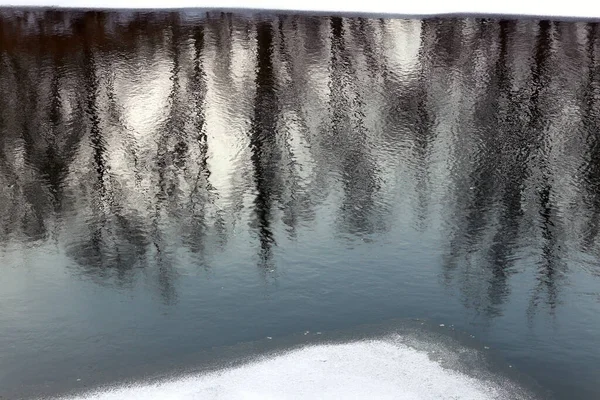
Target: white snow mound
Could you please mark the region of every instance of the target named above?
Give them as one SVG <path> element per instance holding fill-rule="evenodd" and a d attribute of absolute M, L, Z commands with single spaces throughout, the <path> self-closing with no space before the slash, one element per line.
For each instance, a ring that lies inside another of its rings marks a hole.
<path fill-rule="evenodd" d="M 77 399 L 119 400 L 124 399 L 161 399 L 165 400 L 202 399 L 426 399 L 515 399 L 515 392 L 509 393 L 508 386 L 515 388 L 509 382 L 505 388 L 487 381 L 476 379 L 444 367 L 431 359 L 426 352 L 421 352 L 396 341 L 380 339 L 343 344 L 313 345 L 257 360 L 248 364 L 203 375 L 182 377 L 159 383 L 110 388 L 72 398 Z"/>

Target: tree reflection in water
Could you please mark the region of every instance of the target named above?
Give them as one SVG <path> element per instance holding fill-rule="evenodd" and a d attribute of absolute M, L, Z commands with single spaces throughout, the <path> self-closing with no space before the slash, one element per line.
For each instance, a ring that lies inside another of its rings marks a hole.
<path fill-rule="evenodd" d="M 535 273 L 529 309 L 531 317 L 541 305 L 552 311 L 560 305 L 561 287 L 569 281 L 568 260 L 580 253 L 599 257 L 600 196 L 599 31 L 595 23 L 458 19 L 411 21 L 341 17 L 263 16 L 244 17 L 227 14 L 131 13 L 4 11 L 0 17 L 3 39 L 0 45 L 0 194 L 1 244 L 28 240 L 32 245 L 53 242 L 64 248 L 83 274 L 102 284 L 130 285 L 141 272 L 153 278 L 166 304 L 177 301 L 178 264 L 189 262 L 208 269 L 215 252 L 231 251 L 229 243 L 243 231 L 253 241 L 260 271 L 267 278 L 276 276 L 278 242 L 298 239 L 299 232 L 310 230 L 320 210 L 333 217 L 330 234 L 348 242 L 388 240 L 396 229 L 441 234 L 442 275 L 447 285 L 460 288 L 466 305 L 491 317 L 500 316 L 510 293 L 509 279 L 526 271 Z M 399 216 L 408 214 L 416 224 L 408 227 Z"/>

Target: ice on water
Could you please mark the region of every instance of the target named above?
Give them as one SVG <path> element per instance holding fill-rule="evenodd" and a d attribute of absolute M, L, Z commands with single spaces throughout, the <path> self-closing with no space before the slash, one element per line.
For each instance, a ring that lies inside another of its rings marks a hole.
<path fill-rule="evenodd" d="M 438 361 L 431 358 L 427 351 L 416 350 L 401 341 L 390 339 L 367 340 L 340 344 L 317 344 L 259 359 L 244 365 L 202 375 L 181 377 L 159 383 L 143 384 L 105 389 L 77 397 L 70 400 L 165 399 L 179 400 L 196 399 L 416 399 L 502 399 L 530 398 L 511 382 L 500 383 L 496 380 L 477 379 L 441 365 Z"/>

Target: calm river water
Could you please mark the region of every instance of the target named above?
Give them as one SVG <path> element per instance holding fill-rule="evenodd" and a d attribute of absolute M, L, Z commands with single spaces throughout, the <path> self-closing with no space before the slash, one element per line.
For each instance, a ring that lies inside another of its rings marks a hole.
<path fill-rule="evenodd" d="M 202 367 L 202 352 L 210 351 L 217 360 L 226 348 L 318 332 L 332 336 L 358 328 L 419 319 L 434 327 L 460 331 L 557 399 L 600 399 L 600 25 L 586 22 L 457 18 L 414 20 L 296 15 L 203 13 L 59 12 L 6 9 L 0 12 L 0 399 L 60 394 L 114 382 Z"/>

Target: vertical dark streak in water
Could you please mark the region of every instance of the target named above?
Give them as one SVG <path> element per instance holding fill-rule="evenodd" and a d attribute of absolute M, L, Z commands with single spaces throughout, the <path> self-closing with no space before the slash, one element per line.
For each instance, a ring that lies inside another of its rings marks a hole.
<path fill-rule="evenodd" d="M 202 63 L 204 44 L 204 27 L 201 25 L 194 28 L 193 32 L 194 40 L 194 73 L 192 87 L 192 95 L 195 102 L 195 128 L 197 136 L 197 140 L 200 150 L 200 165 L 201 169 L 208 186 L 208 180 L 210 176 L 210 172 L 208 168 L 208 148 L 207 135 L 204 128 L 205 124 L 204 105 L 206 93 L 206 75 Z"/>
<path fill-rule="evenodd" d="M 173 25 L 172 51 L 173 55 L 173 69 L 172 73 L 173 79 L 173 88 L 170 97 L 171 108 L 168 122 L 170 134 L 176 142 L 174 148 L 174 157 L 173 164 L 180 171 L 185 169 L 185 165 L 187 160 L 188 146 L 187 138 L 185 134 L 184 114 L 186 110 L 186 104 L 179 98 L 182 90 L 179 77 L 181 58 L 179 48 L 182 34 L 180 32 L 179 22 L 174 20 Z"/>
<path fill-rule="evenodd" d="M 588 65 L 586 77 L 583 81 L 583 97 L 581 101 L 581 123 L 588 149 L 588 157 L 579 168 L 583 173 L 584 189 L 586 193 L 585 197 L 589 205 L 588 229 L 583 236 L 581 248 L 585 251 L 591 251 L 598 243 L 598 236 L 600 232 L 600 105 L 599 101 L 600 73 L 600 66 L 596 54 L 598 43 L 597 38 L 599 34 L 598 23 L 589 23 L 586 27 L 587 34 L 586 39 L 586 53 Z"/>
<path fill-rule="evenodd" d="M 363 78 L 352 64 L 351 50 L 347 48 L 344 36 L 344 18 L 333 16 L 330 20 L 331 32 L 331 65 L 330 102 L 329 106 L 332 114 L 330 132 L 329 131 L 331 151 L 339 155 L 343 189 L 343 195 L 341 215 L 343 231 L 354 235 L 368 235 L 384 228 L 384 223 L 372 218 L 376 213 L 376 198 L 379 188 L 376 165 L 372 161 L 369 155 L 370 148 L 366 140 L 368 133 L 364 123 L 364 103 L 358 82 Z"/>
<path fill-rule="evenodd" d="M 83 62 L 84 89 L 85 93 L 84 106 L 90 140 L 96 181 L 94 187 L 98 194 L 98 198 L 94 201 L 95 206 L 92 212 L 97 215 L 89 222 L 90 236 L 90 244 L 82 249 L 84 259 L 89 257 L 93 260 L 90 264 L 99 268 L 110 267 L 106 262 L 104 255 L 105 250 L 110 249 L 111 245 L 104 239 L 104 232 L 108 229 L 107 220 L 108 191 L 106 186 L 108 173 L 105 161 L 105 142 L 101 131 L 98 99 L 99 91 L 99 80 L 93 45 L 88 39 L 85 24 L 89 20 L 76 25 L 76 32 L 84 36 L 83 45 Z"/>
<path fill-rule="evenodd" d="M 172 65 L 170 73 L 171 87 L 168 98 L 168 112 L 164 128 L 160 135 L 158 146 L 159 157 L 158 168 L 158 183 L 159 191 L 157 195 L 153 225 L 154 246 L 156 251 L 155 259 L 158 276 L 158 286 L 161 297 L 166 304 L 173 304 L 176 300 L 176 293 L 173 281 L 175 273 L 172 269 L 173 255 L 168 251 L 166 242 L 161 231 L 161 224 L 165 206 L 167 215 L 171 216 L 171 213 L 176 220 L 178 216 L 177 205 L 177 174 L 179 169 L 183 167 L 185 154 L 187 147 L 182 140 L 183 129 L 182 112 L 183 105 L 179 101 L 179 96 L 181 89 L 179 73 L 180 73 L 180 40 L 181 34 L 176 13 L 171 14 L 170 49 L 168 53 L 172 58 Z M 176 141 L 173 150 L 168 149 L 171 141 Z"/>
<path fill-rule="evenodd" d="M 277 30 L 280 40 L 280 46 L 279 50 L 282 54 L 284 51 L 284 47 L 285 43 L 284 36 L 285 38 L 284 27 L 284 22 L 285 18 L 283 15 L 279 15 L 277 19 Z"/>
<path fill-rule="evenodd" d="M 461 28 L 465 25 L 465 20 L 453 21 L 445 19 L 433 19 L 431 20 L 424 20 L 432 23 L 437 39 L 434 45 L 435 50 L 433 53 L 437 55 L 438 59 L 437 61 L 447 66 L 455 66 L 457 60 L 458 60 L 461 53 L 461 49 L 465 43 L 463 44 Z M 479 19 L 479 27 L 485 27 L 486 23 L 486 19 Z"/>
<path fill-rule="evenodd" d="M 47 220 L 44 218 L 45 208 L 43 197 L 36 193 L 36 185 L 29 182 L 20 187 L 23 194 L 26 204 L 30 206 L 30 211 L 24 214 L 20 222 L 24 234 L 28 240 L 40 240 L 45 238 L 47 233 Z M 19 60 L 18 56 L 14 55 L 10 58 L 10 62 L 14 75 L 15 82 L 18 82 L 16 90 L 16 97 L 18 103 L 29 109 L 37 111 L 40 107 L 35 84 L 31 79 L 29 75 L 27 60 Z M 21 138 L 24 144 L 25 160 L 28 166 L 37 177 L 41 172 L 38 166 L 38 154 L 35 122 L 40 122 L 36 115 L 32 115 L 20 114 L 17 119 L 20 119 L 19 127 L 21 132 Z M 28 65 L 38 70 L 42 69 L 40 64 L 44 61 L 40 56 L 38 65 Z M 22 66 L 20 61 L 27 65 Z"/>
<path fill-rule="evenodd" d="M 504 173 L 505 182 L 500 200 L 502 206 L 497 229 L 487 254 L 492 270 L 488 288 L 488 296 L 490 300 L 486 313 L 491 316 L 502 315 L 500 308 L 510 294 L 508 279 L 513 272 L 514 252 L 513 240 L 518 235 L 520 218 L 524 215 L 521 205 L 522 192 L 526 173 L 524 169 L 525 160 L 518 160 L 519 155 L 517 153 L 516 157 L 518 161 L 510 165 L 510 169 Z M 514 99 L 510 94 L 511 81 L 510 62 L 508 56 L 510 35 L 514 30 L 514 23 L 503 19 L 499 24 L 499 55 L 495 67 L 495 73 L 498 91 L 496 104 L 499 114 L 494 124 L 498 129 L 494 132 L 498 135 L 507 135 L 500 130 L 507 129 L 508 135 L 517 135 L 516 131 L 518 127 L 514 122 L 516 111 Z"/>
<path fill-rule="evenodd" d="M 488 253 L 489 258 L 492 265 L 492 276 L 489 283 L 489 292 L 490 304 L 487 311 L 488 315 L 495 316 L 501 314 L 500 307 L 510 295 L 510 287 L 507 280 L 513 272 L 514 252 L 513 239 L 518 236 L 520 219 L 523 215 L 521 204 L 522 193 L 526 174 L 524 167 L 525 160 L 518 160 L 518 153 L 517 160 L 505 174 L 506 182 L 500 201 L 502 206 L 501 215 L 498 222 L 499 226 L 494 237 Z M 514 30 L 514 22 L 504 20 L 499 22 L 500 27 L 499 34 L 499 40 L 500 46 L 498 59 L 496 63 L 496 71 L 498 91 L 498 100 L 497 107 L 501 113 L 495 126 L 508 128 L 508 135 L 516 135 L 515 130 L 519 128 L 514 124 L 515 113 L 517 112 L 514 101 L 510 93 L 511 82 L 510 63 L 508 56 L 510 35 Z M 506 103 L 506 111 L 501 110 L 502 103 Z M 497 132 L 500 136 L 503 132 Z"/>
<path fill-rule="evenodd" d="M 296 175 L 297 164 L 295 155 L 290 143 L 292 132 L 285 131 L 281 132 L 282 149 L 282 155 L 287 159 L 287 168 L 283 171 L 286 175 L 285 182 L 288 189 L 286 194 L 281 193 L 281 205 L 283 213 L 282 222 L 286 225 L 289 238 L 292 239 L 296 237 L 297 227 L 303 208 L 303 201 L 305 197 L 305 192 L 299 183 L 300 179 Z M 294 79 L 295 70 L 293 65 L 294 59 L 288 46 L 288 41 L 292 42 L 294 38 L 286 39 L 286 22 L 286 17 L 280 16 L 278 19 L 278 32 L 280 64 L 285 70 L 290 77 L 289 81 L 281 84 L 279 91 L 290 93 L 286 106 L 298 117 L 296 120 L 300 125 L 304 135 L 306 127 L 304 123 L 301 107 L 297 99 L 301 97 L 301 93 Z M 294 18 L 291 22 L 294 35 L 298 33 L 296 21 Z M 282 166 L 286 164 L 282 161 Z M 279 99 L 281 102 L 285 99 Z"/>
<path fill-rule="evenodd" d="M 461 172 L 453 186 L 457 196 L 456 205 L 459 208 L 455 211 L 456 221 L 453 225 L 449 242 L 449 250 L 445 257 L 445 281 L 450 282 L 452 276 L 456 273 L 460 274 L 460 280 L 470 279 L 471 269 L 490 268 L 486 265 L 481 267 L 473 263 L 473 259 L 481 248 L 487 248 L 488 244 L 484 242 L 484 236 L 489 228 L 494 201 L 501 182 L 501 174 L 497 170 L 502 164 L 503 159 L 501 137 L 504 121 L 501 98 L 496 90 L 501 81 L 494 81 L 493 64 L 490 68 L 490 76 L 489 90 L 483 94 L 483 98 L 475 104 L 473 126 L 460 127 L 466 136 L 472 129 L 476 145 L 471 164 L 473 168 L 468 168 L 466 174 Z M 442 62 L 446 65 L 454 62 L 456 56 L 452 54 L 453 47 L 452 36 L 442 28 L 432 27 L 437 39 L 442 34 L 446 39 L 441 43 L 434 42 L 436 47 L 442 47 L 437 51 L 426 50 L 428 54 L 437 55 L 435 64 Z M 486 304 L 480 304 L 481 300 L 475 296 L 467 295 L 468 300 L 471 296 L 473 305 L 478 312 L 485 312 L 490 310 Z M 489 29 L 485 21 L 479 20 L 475 27 L 480 38 L 485 38 L 485 30 Z M 496 64 L 496 69 L 503 68 L 504 57 L 501 53 Z M 456 157 L 461 161 L 461 154 Z"/>
<path fill-rule="evenodd" d="M 430 179 L 428 169 L 430 165 L 429 159 L 430 153 L 430 145 L 436 140 L 435 123 L 435 116 L 433 116 L 428 103 L 428 98 L 429 94 L 427 85 L 430 84 L 428 76 L 430 66 L 428 58 L 428 49 L 425 48 L 425 40 L 424 35 L 427 30 L 423 29 L 421 33 L 421 44 L 418 53 L 419 66 L 417 71 L 418 77 L 411 99 L 414 104 L 415 109 L 413 113 L 414 119 L 411 123 L 409 128 L 414 136 L 413 141 L 413 152 L 416 163 L 415 169 L 416 181 L 417 207 L 416 213 L 417 223 L 417 229 L 421 231 L 425 231 L 427 221 L 429 197 L 430 190 L 429 185 Z"/>
<path fill-rule="evenodd" d="M 534 308 L 539 304 L 541 292 L 546 291 L 545 303 L 550 307 L 550 311 L 554 312 L 558 299 L 558 290 L 557 281 L 564 272 L 564 268 L 557 253 L 560 245 L 557 237 L 560 227 L 560 222 L 555 214 L 556 207 L 552 203 L 552 188 L 549 176 L 548 165 L 548 151 L 545 147 L 547 133 L 546 129 L 547 123 L 545 110 L 542 109 L 543 93 L 550 83 L 550 59 L 552 55 L 552 25 L 550 21 L 540 21 L 532 69 L 532 80 L 533 92 L 530 97 L 530 115 L 529 134 L 535 142 L 529 148 L 533 150 L 535 145 L 536 152 L 530 159 L 534 157 L 538 159 L 539 167 L 541 171 L 541 187 L 537 188 L 540 209 L 542 236 L 542 256 L 538 270 L 538 284 L 532 296 L 530 307 Z"/>
<path fill-rule="evenodd" d="M 217 189 L 210 183 L 211 172 L 209 166 L 209 147 L 205 114 L 207 89 L 206 76 L 206 68 L 204 64 L 205 36 L 205 27 L 201 25 L 193 28 L 192 32 L 194 45 L 193 70 L 190 86 L 192 101 L 194 105 L 192 118 L 193 136 L 198 147 L 199 156 L 198 163 L 198 171 L 193 183 L 190 195 L 191 215 L 191 231 L 187 238 L 187 246 L 199 257 L 199 261 L 202 266 L 207 267 L 208 263 L 206 256 L 207 250 L 206 242 L 209 237 L 210 210 L 215 207 L 215 203 L 219 196 Z M 213 216 L 216 233 L 220 246 L 226 242 L 226 229 L 221 210 L 217 210 Z"/>
<path fill-rule="evenodd" d="M 0 176 L 6 183 L 9 190 L 8 195 L 1 198 L 4 202 L 0 201 L 0 243 L 5 243 L 9 241 L 11 236 L 11 232 L 15 224 L 15 218 L 14 213 L 10 212 L 17 202 L 19 197 L 16 193 L 19 188 L 19 178 L 9 158 L 10 154 L 10 147 L 11 135 L 9 135 L 9 119 L 5 115 L 9 108 L 8 107 L 10 96 L 0 96 Z M 9 85 L 11 75 L 9 70 L 10 62 L 8 61 L 9 55 L 0 50 L 0 76 L 7 80 L 0 88 L 4 90 L 4 85 Z M 13 92 L 12 97 L 17 97 Z"/>
<path fill-rule="evenodd" d="M 272 209 L 276 194 L 273 189 L 276 177 L 274 173 L 277 166 L 276 143 L 278 106 L 275 91 L 275 84 L 273 66 L 273 38 L 272 23 L 268 21 L 259 21 L 256 26 L 257 55 L 256 90 L 254 101 L 254 114 L 252 120 L 250 137 L 251 159 L 254 171 L 254 180 L 257 192 L 254 203 L 260 245 L 259 260 L 261 268 L 267 271 L 273 269 L 272 254 L 272 248 L 275 244 L 275 239 L 271 227 Z"/>
<path fill-rule="evenodd" d="M 348 158 L 352 156 L 345 153 L 343 145 L 352 139 L 352 127 L 350 126 L 348 114 L 351 110 L 351 105 L 344 93 L 344 89 L 347 89 L 347 81 L 351 78 L 345 75 L 349 73 L 347 69 L 350 62 L 348 58 L 344 53 L 343 26 L 343 19 L 340 17 L 331 17 L 330 21 L 331 37 L 330 86 L 330 99 L 331 125 L 326 135 L 328 138 L 328 145 L 331 146 L 331 150 L 341 152 L 340 156 L 342 164 L 342 177 L 344 188 L 344 195 L 349 196 L 348 190 L 351 190 L 349 183 L 353 178 L 352 173 L 349 169 L 351 164 L 355 164 Z M 350 202 L 348 205 L 345 200 L 342 212 L 342 216 L 350 216 L 355 205 Z M 361 230 L 360 224 L 357 231 Z M 352 229 L 352 225 L 348 228 Z"/>
<path fill-rule="evenodd" d="M 100 194 L 100 202 L 103 203 L 107 201 L 107 193 L 106 182 L 108 173 L 105 161 L 105 156 L 106 149 L 104 139 L 101 134 L 98 98 L 99 92 L 99 80 L 97 67 L 95 62 L 93 44 L 84 40 L 83 57 L 83 64 L 86 95 L 85 108 L 89 124 L 89 132 L 93 153 L 93 158 L 96 174 L 97 183 Z"/>
<path fill-rule="evenodd" d="M 377 75 L 381 73 L 381 69 L 374 50 L 377 47 L 377 43 L 372 43 L 375 37 L 374 33 L 372 30 L 368 19 L 361 17 L 350 20 L 350 29 L 355 39 L 360 46 L 360 49 L 365 57 L 368 68 L 367 72 L 370 78 L 373 79 L 377 77 Z"/>
<path fill-rule="evenodd" d="M 66 163 L 60 159 L 60 153 L 57 147 L 56 141 L 59 131 L 61 120 L 60 108 L 62 103 L 59 88 L 61 76 L 60 71 L 60 66 L 58 61 L 54 61 L 54 66 L 52 74 L 51 89 L 50 112 L 49 119 L 50 125 L 49 142 L 47 152 L 46 166 L 41 171 L 45 171 L 46 179 L 52 195 L 55 212 L 59 214 L 62 197 L 61 188 L 63 179 L 66 172 Z"/>
<path fill-rule="evenodd" d="M 206 260 L 204 259 L 207 224 L 206 219 L 206 204 L 208 201 L 208 195 L 211 191 L 210 180 L 210 171 L 208 167 L 208 138 L 205 129 L 205 117 L 204 113 L 206 90 L 206 75 L 202 64 L 203 52 L 205 43 L 204 36 L 204 26 L 198 26 L 193 29 L 194 54 L 193 65 L 194 65 L 193 74 L 191 85 L 191 94 L 194 105 L 194 119 L 195 139 L 199 149 L 200 157 L 198 161 L 199 165 L 199 169 L 190 195 L 191 211 L 191 231 L 187 243 L 193 252 L 200 255 L 202 265 L 206 265 Z M 206 193 L 206 198 L 201 197 Z"/>

